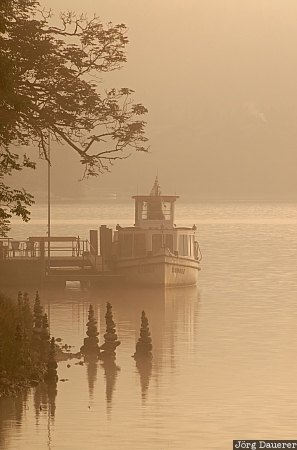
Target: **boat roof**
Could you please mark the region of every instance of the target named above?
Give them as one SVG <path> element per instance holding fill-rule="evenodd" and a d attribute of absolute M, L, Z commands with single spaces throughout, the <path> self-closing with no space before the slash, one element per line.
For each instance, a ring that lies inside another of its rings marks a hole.
<path fill-rule="evenodd" d="M 163 201 L 167 201 L 172 202 L 176 200 L 176 199 L 180 197 L 176 195 L 162 195 L 158 178 L 158 176 L 156 176 L 153 186 L 149 195 L 138 195 L 132 196 L 133 199 L 146 201 L 151 200 L 157 197 L 157 198 L 162 200 Z"/>
<path fill-rule="evenodd" d="M 180 197 L 175 195 L 174 196 L 170 195 L 159 195 L 157 197 L 164 201 L 171 201 L 175 200 Z M 150 200 L 155 197 L 154 196 L 148 195 L 136 195 L 131 197 L 134 199 L 143 200 Z"/>
<path fill-rule="evenodd" d="M 162 228 L 159 226 L 155 226 L 157 227 L 152 226 L 148 228 L 143 228 L 139 226 L 134 226 L 122 227 L 118 225 L 117 226 L 117 231 L 142 231 L 140 232 L 146 231 L 144 232 L 151 231 L 159 231 L 164 232 L 173 231 L 171 232 L 177 231 L 194 230 L 195 232 L 195 228 L 191 227 L 182 227 L 166 228 Z"/>

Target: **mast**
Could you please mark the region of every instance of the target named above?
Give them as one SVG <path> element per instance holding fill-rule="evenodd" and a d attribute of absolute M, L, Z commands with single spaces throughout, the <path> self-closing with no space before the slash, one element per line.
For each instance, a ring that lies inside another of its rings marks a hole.
<path fill-rule="evenodd" d="M 50 267 L 50 251 L 51 231 L 51 198 L 50 194 L 51 190 L 51 151 L 50 132 L 49 130 L 48 137 L 48 187 L 48 221 L 47 225 L 48 229 L 47 231 L 48 237 L 48 246 L 47 271 L 49 275 Z"/>

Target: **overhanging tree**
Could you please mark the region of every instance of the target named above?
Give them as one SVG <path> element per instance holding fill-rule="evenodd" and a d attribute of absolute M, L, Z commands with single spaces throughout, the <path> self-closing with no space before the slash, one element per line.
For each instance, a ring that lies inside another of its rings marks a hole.
<path fill-rule="evenodd" d="M 105 90 L 99 89 L 102 74 L 118 69 L 126 61 L 125 48 L 128 41 L 126 34 L 127 30 L 125 25 L 104 24 L 95 16 L 90 19 L 83 15 L 79 16 L 72 12 L 60 14 L 60 26 L 53 25 L 51 15 L 41 10 L 40 2 L 33 0 L 1 0 L 0 5 L 0 235 L 7 231 L 12 214 L 20 215 L 26 221 L 29 217 L 28 207 L 33 203 L 33 197 L 25 191 L 12 189 L 6 181 L 6 176 L 24 168 L 36 166 L 27 155 L 15 150 L 19 146 L 36 145 L 45 159 L 48 159 L 48 138 L 49 132 L 56 143 L 69 145 L 78 156 L 84 168 L 84 176 L 95 176 L 109 170 L 116 160 L 127 158 L 132 150 L 139 151 L 146 151 L 145 123 L 141 117 L 148 111 L 143 105 L 134 103 L 131 99 L 132 90 L 126 88 Z"/>

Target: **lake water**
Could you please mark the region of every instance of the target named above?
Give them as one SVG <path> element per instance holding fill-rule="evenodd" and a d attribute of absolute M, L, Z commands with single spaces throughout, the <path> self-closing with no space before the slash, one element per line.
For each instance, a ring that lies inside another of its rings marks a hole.
<path fill-rule="evenodd" d="M 121 344 L 117 350 L 116 367 L 104 367 L 101 363 L 76 365 L 76 360 L 58 363 L 59 380 L 56 392 L 42 385 L 17 398 L 0 400 L 0 450 L 41 450 L 46 449 L 69 450 L 163 450 L 232 449 L 232 439 L 296 439 L 297 415 L 297 204 L 243 204 L 180 204 L 177 209 L 176 223 L 180 225 L 197 225 L 203 257 L 198 288 L 160 289 L 116 289 L 80 290 L 74 282 L 63 290 L 41 290 L 41 297 L 45 310 L 49 313 L 51 333 L 78 351 L 85 336 L 88 306 L 93 303 L 99 325 L 99 339 L 103 343 L 105 305 L 107 301 L 111 302 Z M 56 205 L 52 212 L 52 234 L 88 236 L 88 230 L 101 225 L 133 225 L 133 205 L 108 203 L 101 205 Z M 153 358 L 151 366 L 137 367 L 132 355 L 139 335 L 141 309 L 147 312 L 153 341 Z M 14 223 L 12 237 L 19 239 L 46 233 L 47 207 L 36 207 L 30 224 Z M 11 292 L 15 297 L 19 286 Z"/>

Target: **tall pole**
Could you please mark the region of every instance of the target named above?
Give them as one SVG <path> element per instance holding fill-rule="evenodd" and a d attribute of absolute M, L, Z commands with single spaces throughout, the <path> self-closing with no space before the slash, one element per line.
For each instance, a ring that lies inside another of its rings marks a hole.
<path fill-rule="evenodd" d="M 48 238 L 48 252 L 47 271 L 49 275 L 50 267 L 50 251 L 51 231 L 51 195 L 50 197 L 51 189 L 51 165 L 50 138 L 50 130 L 48 133 L 48 232 L 47 230 Z"/>

